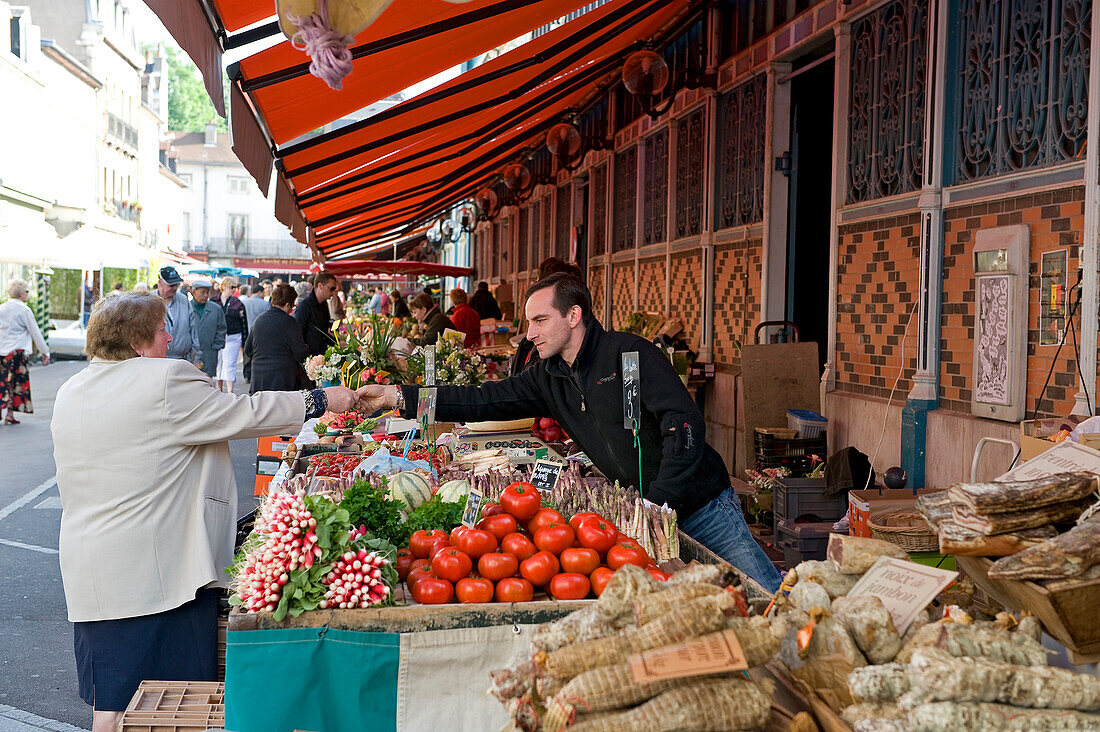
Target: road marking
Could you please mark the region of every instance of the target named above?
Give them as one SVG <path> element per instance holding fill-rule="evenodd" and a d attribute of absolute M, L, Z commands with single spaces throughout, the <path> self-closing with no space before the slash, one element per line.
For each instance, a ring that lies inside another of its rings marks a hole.
<path fill-rule="evenodd" d="M 45 499 L 34 507 L 36 509 L 51 509 L 62 510 L 62 505 L 59 496 L 52 496 Z"/>
<path fill-rule="evenodd" d="M 59 554 L 59 550 L 50 548 L 27 544 L 16 541 L 4 539 L 0 539 L 0 545 L 4 545 L 19 548 L 25 549 L 42 553 L 55 555 Z"/>
<path fill-rule="evenodd" d="M 0 521 L 29 503 L 44 492 L 52 487 L 56 484 L 56 475 L 28 492 L 12 503 L 0 510 Z"/>

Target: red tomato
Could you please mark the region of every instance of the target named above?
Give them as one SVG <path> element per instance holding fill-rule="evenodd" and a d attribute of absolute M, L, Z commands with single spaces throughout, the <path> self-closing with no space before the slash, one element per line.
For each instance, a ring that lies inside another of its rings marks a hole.
<path fill-rule="evenodd" d="M 512 516 L 508 514 L 501 514 L 484 518 L 476 524 L 476 528 L 488 531 L 494 535 L 499 542 L 510 533 L 515 533 L 518 529 L 518 525 L 516 519 Z"/>
<path fill-rule="evenodd" d="M 397 550 L 397 554 L 394 562 L 394 566 L 401 580 L 405 580 L 408 576 L 412 564 L 415 559 L 410 550 L 406 548 Z"/>
<path fill-rule="evenodd" d="M 538 530 L 549 527 L 556 523 L 566 523 L 561 514 L 553 509 L 545 508 L 539 510 L 532 519 L 528 522 L 527 527 L 528 532 L 532 535 Z"/>
<path fill-rule="evenodd" d="M 488 579 L 474 575 L 460 579 L 456 586 L 456 596 L 460 603 L 485 603 L 492 602 L 494 594 L 494 583 Z"/>
<path fill-rule="evenodd" d="M 481 518 L 486 518 L 490 516 L 497 515 L 504 513 L 504 509 L 497 503 L 491 502 L 484 504 L 481 510 Z"/>
<path fill-rule="evenodd" d="M 613 571 L 603 565 L 590 574 L 590 579 L 593 592 L 598 597 L 600 596 L 613 575 Z"/>
<path fill-rule="evenodd" d="M 586 598 L 591 588 L 589 578 L 584 574 L 572 572 L 566 572 L 555 575 L 550 581 L 550 594 L 557 600 L 577 600 Z"/>
<path fill-rule="evenodd" d="M 558 555 L 573 544 L 575 537 L 573 530 L 566 524 L 556 524 L 547 528 L 541 529 L 535 533 L 533 539 L 536 546 L 539 550 L 546 550 Z"/>
<path fill-rule="evenodd" d="M 600 513 L 589 512 L 580 512 L 573 515 L 568 521 L 569 525 L 576 532 L 582 522 L 586 520 L 593 519 L 605 520 Z"/>
<path fill-rule="evenodd" d="M 532 583 L 525 579 L 519 578 L 507 578 L 498 582 L 495 591 L 495 599 L 499 602 L 524 602 L 531 601 L 533 597 L 533 587 Z"/>
<path fill-rule="evenodd" d="M 453 547 L 447 547 L 435 554 L 432 560 L 432 569 L 436 575 L 451 582 L 456 582 L 469 575 L 472 570 L 472 561 L 468 555 Z"/>
<path fill-rule="evenodd" d="M 448 535 L 443 530 L 419 530 L 414 533 L 410 539 L 409 543 L 409 547 L 413 554 L 418 558 L 426 558 L 430 556 L 430 550 L 433 542 L 440 538 L 444 539 L 448 539 Z"/>
<path fill-rule="evenodd" d="M 441 578 L 433 577 L 425 577 L 416 583 L 410 590 L 414 601 L 420 604 L 444 604 L 450 602 L 454 596 L 454 588 L 451 582 Z"/>
<path fill-rule="evenodd" d="M 478 561 L 478 572 L 483 576 L 495 582 L 515 575 L 520 565 L 516 555 L 506 552 L 494 552 L 483 555 Z"/>
<path fill-rule="evenodd" d="M 580 547 L 582 548 L 569 548 L 563 551 L 560 558 L 561 570 L 566 573 L 579 573 L 588 576 L 600 565 L 600 555 L 595 549 Z"/>
<path fill-rule="evenodd" d="M 525 536 L 517 532 L 513 532 L 505 536 L 501 542 L 501 549 L 516 555 L 518 560 L 522 562 L 536 553 L 537 549 L 531 540 Z"/>
<path fill-rule="evenodd" d="M 410 589 L 420 580 L 432 574 L 429 560 L 425 559 L 416 559 L 411 567 L 406 580 L 407 584 Z"/>
<path fill-rule="evenodd" d="M 650 573 L 653 577 L 659 581 L 666 581 L 669 579 L 670 575 L 659 569 L 659 567 L 652 566 L 647 566 L 646 571 Z"/>
<path fill-rule="evenodd" d="M 634 564 L 640 567 L 644 568 L 652 561 L 645 550 L 632 541 L 624 541 L 610 548 L 607 553 L 607 564 L 614 571 L 627 564 Z"/>
<path fill-rule="evenodd" d="M 476 560 L 485 554 L 496 551 L 498 545 L 496 537 L 492 533 L 479 529 L 468 529 L 457 537 L 457 547 L 469 556 L 472 560 Z"/>
<path fill-rule="evenodd" d="M 505 512 L 513 516 L 519 521 L 529 521 L 541 508 L 541 495 L 535 486 L 524 482 L 516 482 L 509 485 L 502 493 L 500 503 Z"/>
<path fill-rule="evenodd" d="M 449 536 L 451 544 L 457 547 L 458 545 L 457 537 L 461 535 L 464 532 L 468 530 L 468 527 L 461 525 L 459 525 L 451 531 Z"/>
<path fill-rule="evenodd" d="M 440 538 L 433 540 L 429 548 L 429 553 L 428 558 L 433 560 L 437 553 L 445 549 L 453 547 L 449 539 L 450 538 Z"/>
<path fill-rule="evenodd" d="M 577 537 L 582 546 L 593 549 L 602 555 L 606 554 L 616 543 L 618 539 L 618 531 L 613 525 L 601 519 L 596 518 L 581 522 L 577 530 Z"/>
<path fill-rule="evenodd" d="M 557 557 L 549 551 L 540 551 L 520 564 L 520 574 L 536 586 L 545 586 L 560 569 Z"/>

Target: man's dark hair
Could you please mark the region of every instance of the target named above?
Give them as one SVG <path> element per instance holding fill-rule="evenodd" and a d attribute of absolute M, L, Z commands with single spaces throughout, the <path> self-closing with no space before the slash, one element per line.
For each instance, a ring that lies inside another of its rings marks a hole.
<path fill-rule="evenodd" d="M 574 305 L 581 308 L 582 318 L 587 320 L 592 311 L 590 291 L 582 279 L 568 272 L 557 272 L 539 280 L 528 288 L 525 294 L 525 298 L 529 298 L 538 291 L 549 288 L 553 288 L 552 306 L 564 317 Z"/>
<path fill-rule="evenodd" d="M 562 272 L 571 274 L 578 278 L 583 279 L 583 275 L 579 267 L 575 264 L 570 262 L 566 262 L 556 257 L 551 256 L 541 262 L 538 268 L 538 279 L 541 280 L 552 274 Z"/>
<path fill-rule="evenodd" d="M 488 283 L 485 281 L 481 281 L 477 283 L 477 290 L 488 290 Z"/>
<path fill-rule="evenodd" d="M 332 274 L 327 272 L 323 272 L 318 274 L 311 280 L 314 287 L 331 282 L 335 283 L 338 279 Z"/>

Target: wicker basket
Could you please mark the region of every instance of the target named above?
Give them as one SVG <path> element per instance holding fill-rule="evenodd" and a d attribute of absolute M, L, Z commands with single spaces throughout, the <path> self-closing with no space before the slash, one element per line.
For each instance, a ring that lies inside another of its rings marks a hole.
<path fill-rule="evenodd" d="M 897 545 L 909 552 L 934 552 L 939 550 L 938 538 L 921 515 L 913 510 L 902 509 L 873 514 L 869 517 L 868 524 L 873 538 L 888 541 Z"/>

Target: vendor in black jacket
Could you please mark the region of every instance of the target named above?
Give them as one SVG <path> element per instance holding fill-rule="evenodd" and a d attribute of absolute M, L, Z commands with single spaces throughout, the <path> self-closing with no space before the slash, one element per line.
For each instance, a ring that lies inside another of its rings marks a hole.
<path fill-rule="evenodd" d="M 326 301 L 341 287 L 335 276 L 329 273 L 321 273 L 317 275 L 311 292 L 299 302 L 293 313 L 293 318 L 300 326 L 303 338 L 308 347 L 310 355 L 323 355 L 331 345 L 335 345 L 335 339 L 330 331 L 331 321 Z"/>
<path fill-rule="evenodd" d="M 638 486 L 638 460 L 631 432 L 623 428 L 621 354 L 636 350 L 640 357 L 642 414 L 640 433 L 642 449 L 642 483 L 645 497 L 657 504 L 666 503 L 677 510 L 681 529 L 774 592 L 779 587 L 779 574 L 750 535 L 721 457 L 705 441 L 705 426 L 701 415 L 666 357 L 648 341 L 630 334 L 605 331 L 591 312 L 591 295 L 581 279 L 562 272 L 538 281 L 527 290 L 526 314 L 529 324 L 527 336 L 534 344 L 542 361 L 520 374 L 478 387 L 438 386 L 436 419 L 454 422 L 546 416 L 554 417 L 608 479 Z M 399 408 L 405 418 L 415 417 L 418 386 L 379 386 L 365 394 L 373 407 Z"/>

